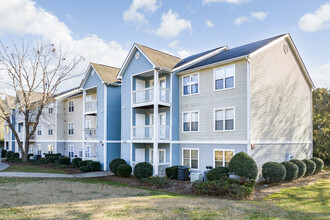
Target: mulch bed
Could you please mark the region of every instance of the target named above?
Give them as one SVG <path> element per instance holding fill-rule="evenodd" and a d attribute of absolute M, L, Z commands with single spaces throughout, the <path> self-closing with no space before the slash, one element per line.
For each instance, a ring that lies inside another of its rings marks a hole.
<path fill-rule="evenodd" d="M 82 172 L 80 170 L 73 167 L 71 163 L 67 168 L 60 168 L 56 167 L 59 165 L 50 163 L 46 164 L 35 164 L 27 162 L 26 165 L 27 165 L 40 168 L 50 169 L 54 169 L 63 171 L 67 173 L 68 174 L 78 174 Z M 9 165 L 10 166 L 24 165 L 24 163 L 15 163 L 7 161 L 2 161 L 5 163 Z"/>
<path fill-rule="evenodd" d="M 279 185 L 261 184 L 256 185 L 255 189 L 252 195 L 245 199 L 248 200 L 259 201 L 264 199 L 264 198 L 285 188 L 292 187 L 297 187 L 310 185 L 317 181 L 317 180 L 330 178 L 330 172 L 323 172 L 303 178 L 301 178 L 292 182 L 286 182 Z M 95 179 L 101 180 L 105 180 L 124 184 L 135 187 L 141 187 L 149 189 L 153 189 L 165 192 L 174 193 L 185 195 L 189 195 L 207 197 L 214 197 L 210 196 L 200 195 L 193 192 L 192 183 L 189 181 L 183 181 L 172 179 L 170 179 L 171 183 L 171 186 L 167 188 L 157 189 L 156 187 L 147 185 L 143 185 L 133 176 L 126 178 L 122 178 L 113 175 L 113 176 L 100 177 Z M 234 199 L 226 196 L 222 196 L 213 198 L 225 198 Z"/>

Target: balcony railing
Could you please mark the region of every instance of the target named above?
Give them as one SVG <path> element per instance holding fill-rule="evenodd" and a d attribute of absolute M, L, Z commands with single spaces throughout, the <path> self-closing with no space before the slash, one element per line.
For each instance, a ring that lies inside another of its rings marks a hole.
<path fill-rule="evenodd" d="M 154 99 L 154 88 L 152 87 L 148 88 L 147 88 L 140 90 L 132 91 L 133 103 L 134 104 L 140 104 L 153 101 Z M 164 88 L 160 87 L 159 90 L 159 100 L 162 102 L 170 103 L 170 92 L 171 90 L 167 88 Z"/>
<path fill-rule="evenodd" d="M 97 138 L 97 129 L 95 128 L 86 128 L 85 131 L 85 140 L 96 140 Z"/>
<path fill-rule="evenodd" d="M 97 101 L 87 101 L 89 102 L 85 102 L 85 111 L 86 113 L 97 112 Z"/>
<path fill-rule="evenodd" d="M 133 126 L 132 129 L 133 139 L 138 140 L 149 140 L 153 139 L 153 134 L 154 126 L 150 125 L 147 125 L 143 126 Z M 170 126 L 164 126 L 160 125 L 159 128 L 159 139 L 164 140 L 169 140 L 170 138 Z"/>

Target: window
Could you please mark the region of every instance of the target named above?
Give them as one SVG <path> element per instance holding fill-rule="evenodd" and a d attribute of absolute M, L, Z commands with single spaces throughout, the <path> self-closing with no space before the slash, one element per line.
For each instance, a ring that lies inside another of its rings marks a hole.
<path fill-rule="evenodd" d="M 92 128 L 92 124 L 91 120 L 86 120 L 86 128 L 88 129 Z"/>
<path fill-rule="evenodd" d="M 51 114 L 53 113 L 53 103 L 51 103 L 49 104 L 48 113 Z"/>
<path fill-rule="evenodd" d="M 48 152 L 49 154 L 53 154 L 53 145 L 48 145 Z"/>
<path fill-rule="evenodd" d="M 197 112 L 183 112 L 183 132 L 195 132 L 199 130 L 199 112 L 195 111 Z"/>
<path fill-rule="evenodd" d="M 227 150 L 218 149 L 214 150 L 214 160 L 213 158 L 214 163 L 214 167 L 228 167 L 230 161 L 234 155 L 235 154 L 234 150 Z"/>
<path fill-rule="evenodd" d="M 68 123 L 68 134 L 70 135 L 74 135 L 74 123 Z"/>
<path fill-rule="evenodd" d="M 158 149 L 159 155 L 159 164 L 162 164 L 166 162 L 166 150 L 164 149 Z M 153 163 L 153 155 L 154 157 L 153 153 L 153 149 L 151 149 L 150 152 L 150 163 L 154 164 Z"/>
<path fill-rule="evenodd" d="M 197 73 L 195 74 L 194 74 L 186 76 L 183 77 L 183 95 L 198 94 L 199 92 L 199 74 Z"/>
<path fill-rule="evenodd" d="M 86 145 L 86 148 L 85 157 L 91 157 L 91 146 L 90 145 Z"/>
<path fill-rule="evenodd" d="M 233 88 L 234 86 L 235 69 L 235 65 L 232 65 L 228 66 L 220 68 L 214 70 L 215 88 L 215 90 L 220 90 L 229 88 Z"/>
<path fill-rule="evenodd" d="M 82 158 L 83 156 L 83 152 L 81 148 L 79 151 L 79 157 Z"/>
<path fill-rule="evenodd" d="M 38 125 L 37 128 L 37 134 L 38 136 L 42 135 L 41 126 L 42 125 Z"/>
<path fill-rule="evenodd" d="M 53 135 L 53 124 L 49 124 L 51 125 L 48 125 L 48 135 Z"/>
<path fill-rule="evenodd" d="M 34 154 L 34 147 L 35 146 L 31 145 L 29 147 L 29 152 L 30 154 Z"/>
<path fill-rule="evenodd" d="M 182 162 L 183 160 L 183 166 L 186 166 L 191 168 L 192 169 L 198 169 L 199 167 L 199 150 L 197 149 L 183 149 L 183 157 Z"/>
<path fill-rule="evenodd" d="M 9 133 L 9 129 L 10 129 L 8 125 L 6 125 L 5 128 L 5 134 L 8 135 Z"/>
<path fill-rule="evenodd" d="M 39 143 L 37 146 L 37 155 L 41 155 L 42 153 L 42 147 Z"/>
<path fill-rule="evenodd" d="M 68 145 L 68 156 L 72 158 L 74 157 L 74 146 L 72 145 Z"/>
<path fill-rule="evenodd" d="M 223 109 L 216 109 L 215 112 L 215 131 L 225 131 L 223 130 L 229 131 L 233 131 L 234 129 L 234 124 L 235 112 L 234 108 L 227 108 Z"/>
<path fill-rule="evenodd" d="M 72 100 L 71 99 L 68 103 L 68 112 L 74 112 L 74 101 Z"/>
<path fill-rule="evenodd" d="M 18 133 L 22 133 L 23 129 L 23 123 L 18 123 Z"/>

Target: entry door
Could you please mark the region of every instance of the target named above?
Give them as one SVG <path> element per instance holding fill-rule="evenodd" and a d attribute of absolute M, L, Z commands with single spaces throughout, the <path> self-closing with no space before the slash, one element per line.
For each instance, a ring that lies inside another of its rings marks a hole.
<path fill-rule="evenodd" d="M 145 138 L 145 114 L 138 114 L 140 113 L 136 114 L 136 130 L 135 132 L 136 138 Z"/>
<path fill-rule="evenodd" d="M 136 79 L 136 91 L 139 91 L 135 93 L 137 94 L 136 95 L 135 99 L 136 98 L 135 102 L 137 103 L 144 102 L 145 100 L 145 90 L 144 92 L 145 86 L 145 82 L 144 80 Z"/>
<path fill-rule="evenodd" d="M 137 148 L 136 150 L 135 148 L 135 162 L 137 163 L 141 162 L 145 162 L 145 149 L 141 148 L 142 149 Z"/>
<path fill-rule="evenodd" d="M 166 78 L 164 77 L 160 78 L 159 79 L 159 88 L 160 86 L 159 95 L 161 96 L 159 96 L 161 101 L 166 101 L 166 89 L 165 91 L 166 85 Z M 154 80 L 152 80 L 150 81 L 151 87 L 154 87 Z"/>

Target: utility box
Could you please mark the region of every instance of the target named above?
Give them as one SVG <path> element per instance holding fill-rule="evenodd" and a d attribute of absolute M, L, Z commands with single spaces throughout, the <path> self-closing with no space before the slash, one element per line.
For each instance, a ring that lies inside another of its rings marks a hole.
<path fill-rule="evenodd" d="M 203 175 L 200 173 L 191 173 L 190 176 L 190 181 L 193 182 L 200 181 L 198 182 L 203 182 Z"/>
<path fill-rule="evenodd" d="M 189 180 L 190 172 L 190 168 L 188 167 L 178 167 L 178 179 L 182 181 L 187 181 Z"/>

